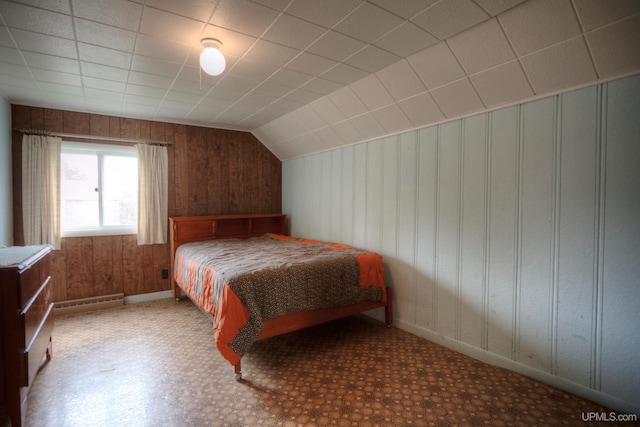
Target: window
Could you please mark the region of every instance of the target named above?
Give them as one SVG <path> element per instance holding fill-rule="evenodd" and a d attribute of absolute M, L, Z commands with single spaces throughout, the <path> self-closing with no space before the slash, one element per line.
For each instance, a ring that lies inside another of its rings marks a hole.
<path fill-rule="evenodd" d="M 63 237 L 78 236 L 124 234 L 135 234 L 137 230 L 138 162 L 136 149 L 126 146 L 68 142 L 62 141 L 60 179 L 61 191 L 61 231 Z"/>

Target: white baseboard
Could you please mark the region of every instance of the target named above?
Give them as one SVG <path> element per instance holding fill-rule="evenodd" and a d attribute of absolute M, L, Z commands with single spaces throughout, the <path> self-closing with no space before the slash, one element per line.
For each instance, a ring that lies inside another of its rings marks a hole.
<path fill-rule="evenodd" d="M 592 401 L 623 414 L 640 414 L 640 406 L 599 391 L 586 387 L 582 385 L 537 369 L 533 368 L 512 360 L 440 334 L 436 332 L 403 321 L 396 318 L 393 325 L 412 334 L 426 339 L 491 365 L 507 369 L 544 383 Z"/>
<path fill-rule="evenodd" d="M 125 304 L 133 304 L 169 298 L 173 298 L 173 293 L 170 289 L 165 291 L 162 291 L 150 293 L 128 296 L 124 297 Z"/>

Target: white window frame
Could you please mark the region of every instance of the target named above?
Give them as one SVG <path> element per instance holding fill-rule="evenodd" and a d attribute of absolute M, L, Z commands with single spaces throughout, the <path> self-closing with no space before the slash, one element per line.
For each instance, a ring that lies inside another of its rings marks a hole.
<path fill-rule="evenodd" d="M 133 146 L 114 145 L 67 141 L 62 140 L 61 154 L 98 154 L 99 164 L 102 160 L 102 156 L 106 154 L 117 154 L 118 156 L 138 158 L 137 152 Z M 61 229 L 61 237 L 83 237 L 98 236 L 121 235 L 133 235 L 137 234 L 137 224 L 129 226 L 100 226 L 83 229 L 67 230 Z M 100 195 L 99 200 L 99 215 L 102 216 L 102 198 Z M 102 176 L 99 176 L 99 185 L 102 185 Z M 99 173 L 101 170 L 101 166 L 99 166 Z M 102 217 L 99 221 L 102 222 Z"/>

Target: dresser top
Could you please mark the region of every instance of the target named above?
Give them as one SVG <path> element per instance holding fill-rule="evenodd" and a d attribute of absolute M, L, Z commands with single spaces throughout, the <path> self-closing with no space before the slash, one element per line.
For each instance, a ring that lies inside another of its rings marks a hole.
<path fill-rule="evenodd" d="M 31 246 L 22 246 L 0 247 L 0 268 L 15 268 L 22 269 L 28 265 L 40 255 L 43 255 L 52 249 L 50 245 L 33 245 Z"/>

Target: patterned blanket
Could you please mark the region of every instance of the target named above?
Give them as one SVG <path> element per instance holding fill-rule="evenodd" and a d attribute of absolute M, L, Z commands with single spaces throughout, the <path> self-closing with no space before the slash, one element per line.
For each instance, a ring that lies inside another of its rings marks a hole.
<path fill-rule="evenodd" d="M 263 236 L 244 240 L 228 239 L 188 243 L 180 246 L 176 252 L 175 279 L 179 286 L 205 311 L 214 316 L 214 330 L 217 345 L 224 357 L 234 364 L 247 352 L 263 328 L 263 320 L 292 312 L 348 305 L 364 300 L 380 301 L 383 297 L 384 275 L 380 255 L 348 246 L 268 234 Z"/>

